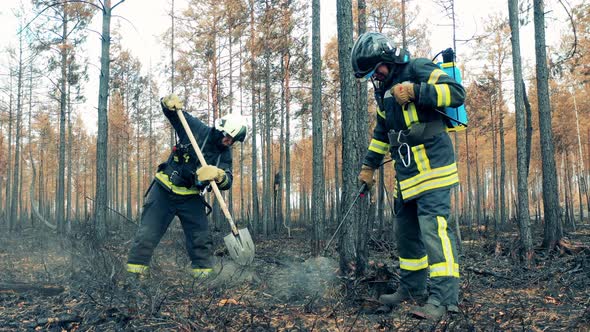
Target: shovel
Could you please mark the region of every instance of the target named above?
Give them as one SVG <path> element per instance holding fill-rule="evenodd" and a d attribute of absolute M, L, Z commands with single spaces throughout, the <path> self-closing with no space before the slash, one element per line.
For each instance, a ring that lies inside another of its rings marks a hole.
<path fill-rule="evenodd" d="M 252 238 L 247 228 L 237 229 L 237 228 L 218 187 L 215 181 L 211 181 L 210 184 L 222 210 L 231 227 L 231 233 L 224 237 L 224 241 L 231 257 L 237 264 L 244 266 L 251 264 L 254 258 L 255 248 Z M 176 110 L 177 113 L 202 166 L 208 165 L 183 114 L 182 110 Z"/>

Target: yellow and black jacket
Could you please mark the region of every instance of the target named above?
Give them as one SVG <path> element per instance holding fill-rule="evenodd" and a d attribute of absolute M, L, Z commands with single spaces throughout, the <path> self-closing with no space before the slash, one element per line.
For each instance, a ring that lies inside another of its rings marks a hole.
<path fill-rule="evenodd" d="M 385 155 L 390 149 L 390 141 L 388 134 L 392 129 L 396 133 L 400 131 L 404 133 L 418 123 L 426 124 L 448 121 L 436 109 L 444 112 L 444 107 L 457 107 L 463 104 L 465 95 L 464 88 L 435 64 L 426 58 L 418 58 L 401 65 L 395 65 L 392 79 L 376 89 L 375 96 L 378 104 L 377 117 L 377 122 L 369 148 L 363 163 L 373 168 L 377 168 Z M 403 147 L 398 151 L 399 142 L 391 142 L 391 154 L 395 164 L 398 194 L 406 201 L 417 198 L 423 194 L 432 190 L 454 186 L 459 182 L 452 141 L 443 129 L 440 133 Z M 393 85 L 407 81 L 414 83 L 415 101 L 403 106 L 399 105 L 391 94 L 390 90 Z M 403 163 L 401 157 L 405 159 Z"/>
<path fill-rule="evenodd" d="M 162 104 L 163 111 L 178 135 L 178 141 L 166 162 L 159 165 L 155 178 L 157 182 L 174 193 L 180 195 L 190 195 L 199 194 L 208 185 L 205 183 L 201 183 L 196 180 L 195 172 L 201 165 L 176 112 L 167 110 Z M 185 117 L 206 161 L 210 165 L 215 165 L 224 170 L 226 175 L 224 180 L 218 184 L 219 190 L 228 190 L 231 186 L 233 177 L 231 172 L 232 166 L 232 161 L 231 148 L 221 145 L 221 139 L 224 135 L 214 128 L 209 127 L 197 118 L 183 111 Z"/>

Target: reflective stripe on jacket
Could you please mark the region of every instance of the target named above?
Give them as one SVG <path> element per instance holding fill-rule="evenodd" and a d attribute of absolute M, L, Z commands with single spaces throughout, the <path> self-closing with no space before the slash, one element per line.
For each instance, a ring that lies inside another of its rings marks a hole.
<path fill-rule="evenodd" d="M 206 184 L 196 183 L 195 172 L 201 165 L 176 112 L 167 110 L 162 104 L 163 111 L 178 135 L 178 140 L 176 148 L 182 147 L 182 152 L 172 151 L 167 161 L 159 166 L 155 178 L 157 182 L 179 195 L 191 195 L 200 193 L 206 186 Z M 215 165 L 225 171 L 226 177 L 224 181 L 218 185 L 220 190 L 226 190 L 230 188 L 233 180 L 232 171 L 232 157 L 230 148 L 224 146 L 220 143 L 222 134 L 215 129 L 207 126 L 199 119 L 183 111 L 184 116 L 207 163 L 211 165 Z"/>
<path fill-rule="evenodd" d="M 417 123 L 423 123 L 443 120 L 443 116 L 436 109 L 444 111 L 444 107 L 456 107 L 464 103 L 465 92 L 463 87 L 428 59 L 420 58 L 410 60 L 408 64 L 396 65 L 393 80 L 390 84 L 377 90 L 375 96 L 378 104 L 377 121 L 369 147 L 363 163 L 376 169 L 390 148 L 388 133 L 392 129 L 396 131 L 407 130 Z M 404 200 L 416 198 L 433 189 L 444 188 L 456 185 L 459 181 L 452 142 L 447 133 L 443 132 L 433 137 L 426 139 L 420 144 L 410 145 L 406 150 L 402 148 L 398 154 L 397 148 L 391 151 L 392 157 L 395 162 L 396 178 L 399 183 L 399 192 Z M 393 85 L 407 81 L 414 83 L 415 101 L 403 106 L 399 105 L 391 94 L 390 90 Z M 406 167 L 402 161 L 403 156 L 407 165 L 408 151 L 410 163 Z"/>

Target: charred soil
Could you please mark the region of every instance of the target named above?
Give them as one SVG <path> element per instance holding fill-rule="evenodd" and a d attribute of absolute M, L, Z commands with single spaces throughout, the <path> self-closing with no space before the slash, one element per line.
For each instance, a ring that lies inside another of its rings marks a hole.
<path fill-rule="evenodd" d="M 461 295 L 460 313 L 446 316 L 438 322 L 422 321 L 409 316 L 409 304 L 387 314 L 373 314 L 379 304 L 376 300 L 381 293 L 392 291 L 397 285 L 398 266 L 395 262 L 395 252 L 388 243 L 372 241 L 369 268 L 361 277 L 339 275 L 337 256 L 311 258 L 308 238 L 303 231 L 295 232 L 293 238 L 256 239 L 257 255 L 252 266 L 245 268 L 234 265 L 225 254 L 220 233 L 214 235 L 216 247 L 216 273 L 212 279 L 196 281 L 190 278 L 182 231 L 178 225 L 172 226 L 156 250 L 149 278 L 139 279 L 128 276 L 124 267 L 133 232 L 132 225 L 126 225 L 100 244 L 88 230 L 80 229 L 67 236 L 50 234 L 44 230 L 27 229 L 15 234 L 0 234 L 0 331 L 42 330 L 55 331 L 270 331 L 277 330 L 300 331 L 365 331 L 388 330 L 411 331 L 495 331 L 514 330 L 537 331 L 588 331 L 590 327 L 590 225 L 581 225 L 577 232 L 570 233 L 561 250 L 536 250 L 533 263 L 529 268 L 521 261 L 515 233 L 505 232 L 497 242 L 483 238 L 463 241 L 461 253 Z"/>

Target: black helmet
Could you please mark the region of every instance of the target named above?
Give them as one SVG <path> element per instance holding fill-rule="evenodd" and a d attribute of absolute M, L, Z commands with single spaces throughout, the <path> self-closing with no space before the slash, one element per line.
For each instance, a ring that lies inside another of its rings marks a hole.
<path fill-rule="evenodd" d="M 351 59 L 355 77 L 360 79 L 363 78 L 369 78 L 381 63 L 398 64 L 407 63 L 409 60 L 409 53 L 405 50 L 394 47 L 392 41 L 381 33 L 371 32 L 367 32 L 359 36 L 352 49 Z"/>

